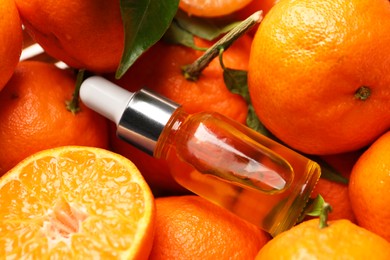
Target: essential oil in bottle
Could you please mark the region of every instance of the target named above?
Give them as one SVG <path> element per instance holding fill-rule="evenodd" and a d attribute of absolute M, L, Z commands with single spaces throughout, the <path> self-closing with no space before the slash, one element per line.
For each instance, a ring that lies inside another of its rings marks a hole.
<path fill-rule="evenodd" d="M 117 133 L 119 137 L 156 157 L 167 160 L 169 165 L 176 165 L 171 170 L 172 175 L 179 184 L 191 191 L 231 211 L 246 220 L 253 223 L 274 236 L 292 227 L 300 216 L 320 175 L 320 168 L 316 163 L 286 147 L 218 113 L 207 113 L 187 114 L 177 103 L 144 89 L 134 93 L 129 92 L 98 76 L 94 76 L 83 81 L 80 91 L 81 99 L 87 106 L 117 123 Z"/>

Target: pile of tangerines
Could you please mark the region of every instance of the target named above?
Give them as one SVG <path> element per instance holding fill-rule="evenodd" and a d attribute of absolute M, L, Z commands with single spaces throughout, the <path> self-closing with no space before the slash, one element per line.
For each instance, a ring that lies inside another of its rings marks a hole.
<path fill-rule="evenodd" d="M 261 9 L 264 17 L 260 24 L 234 42 L 223 54 L 223 66 L 247 72 L 247 89 L 251 101 L 229 90 L 226 86 L 220 61 L 216 58 L 209 63 L 197 80 L 188 80 L 183 75 L 182 67 L 192 63 L 214 42 L 194 36 L 195 48 L 160 40 L 143 53 L 120 79 L 115 78 L 115 72 L 121 60 L 124 46 L 124 36 L 119 1 L 109 0 L 3 0 L 0 9 L 1 60 L 0 67 L 0 192 L 0 255 L 7 259 L 121 258 L 136 259 L 366 259 L 375 254 L 375 259 L 390 259 L 390 74 L 390 2 L 386 0 L 318 0 L 228 0 L 224 1 L 180 0 L 177 10 L 194 19 L 238 21 Z M 251 105 L 259 121 L 281 143 L 305 155 L 324 161 L 339 172 L 344 183 L 321 177 L 312 195 L 320 194 L 332 207 L 326 227 L 320 227 L 318 218 L 307 218 L 290 229 L 274 237 L 226 210 L 191 193 L 176 183 L 171 176 L 172 171 L 185 171 L 183 165 L 171 165 L 148 155 L 115 137 L 116 126 L 85 106 L 76 98 L 77 69 L 104 76 L 132 92 L 146 86 L 179 103 L 190 113 L 215 111 L 246 125 Z M 20 60 L 22 49 L 36 42 L 46 51 L 44 55 L 25 60 Z M 58 68 L 53 61 L 65 62 L 67 68 Z"/>

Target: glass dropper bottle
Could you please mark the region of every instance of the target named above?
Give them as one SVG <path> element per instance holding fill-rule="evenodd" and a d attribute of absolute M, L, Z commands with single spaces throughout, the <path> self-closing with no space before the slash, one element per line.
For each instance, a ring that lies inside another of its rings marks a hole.
<path fill-rule="evenodd" d="M 84 104 L 117 124 L 117 136 L 157 158 L 165 159 L 169 163 L 184 161 L 189 169 L 173 173 L 173 178 L 185 188 L 229 210 L 275 236 L 279 233 L 292 227 L 300 216 L 320 175 L 320 168 L 316 163 L 270 139 L 218 113 L 206 113 L 188 114 L 176 103 L 146 89 L 132 93 L 99 76 L 92 76 L 83 82 L 80 89 L 80 97 Z"/>

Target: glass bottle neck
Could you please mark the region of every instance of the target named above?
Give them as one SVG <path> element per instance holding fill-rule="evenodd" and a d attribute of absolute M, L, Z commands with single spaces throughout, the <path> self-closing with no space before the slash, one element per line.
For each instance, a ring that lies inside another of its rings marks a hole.
<path fill-rule="evenodd" d="M 180 129 L 183 124 L 190 115 L 181 108 L 177 108 L 174 112 L 166 125 L 157 141 L 156 146 L 154 152 L 154 157 L 161 159 L 167 159 L 170 150 L 175 144 L 175 140 Z"/>
<path fill-rule="evenodd" d="M 126 107 L 120 120 L 117 127 L 117 136 L 151 155 L 153 155 L 159 138 L 162 133 L 173 116 L 172 116 L 179 107 L 179 105 L 168 99 L 145 89 L 142 89 L 133 95 Z"/>

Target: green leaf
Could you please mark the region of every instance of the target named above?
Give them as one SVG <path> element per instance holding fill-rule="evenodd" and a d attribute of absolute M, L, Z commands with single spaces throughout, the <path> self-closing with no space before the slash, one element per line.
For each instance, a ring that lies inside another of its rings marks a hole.
<path fill-rule="evenodd" d="M 185 13 L 181 11 L 178 11 L 174 19 L 178 26 L 191 34 L 207 40 L 213 40 L 220 36 L 220 35 L 225 33 L 229 31 L 241 22 L 226 23 L 226 21 L 207 18 L 209 19 L 192 16 L 189 16 Z"/>
<path fill-rule="evenodd" d="M 349 180 L 343 176 L 342 176 L 340 172 L 338 171 L 333 167 L 325 161 L 318 156 L 306 155 L 305 156 L 312 160 L 316 162 L 320 165 L 321 169 L 321 178 L 331 181 L 344 184 L 348 184 L 349 182 Z"/>
<path fill-rule="evenodd" d="M 158 41 L 164 35 L 177 11 L 179 0 L 120 0 L 121 14 L 124 26 L 125 36 L 125 44 L 121 61 L 116 72 L 116 78 L 122 77 L 125 73 L 141 54 Z"/>
<path fill-rule="evenodd" d="M 248 111 L 246 121 L 246 125 L 250 128 L 258 132 L 263 135 L 268 137 L 274 140 L 277 140 L 275 136 L 267 130 L 260 120 L 259 120 L 251 103 L 247 79 L 247 71 L 241 70 L 237 70 L 225 67 L 223 60 L 223 54 L 224 50 L 221 48 L 219 55 L 219 59 L 221 66 L 223 70 L 223 76 L 225 84 L 229 91 L 235 94 L 238 94 L 242 96 L 248 105 Z"/>
<path fill-rule="evenodd" d="M 250 128 L 258 132 L 263 135 L 268 137 L 274 140 L 276 140 L 275 136 L 267 130 L 260 120 L 259 120 L 251 103 L 247 82 L 247 71 L 239 70 L 232 69 L 224 67 L 222 60 L 220 59 L 223 70 L 223 76 L 225 84 L 231 93 L 238 94 L 244 98 L 248 105 L 248 112 L 246 120 L 246 125 Z"/>
<path fill-rule="evenodd" d="M 249 94 L 247 82 L 247 71 L 241 70 L 232 69 L 228 68 L 224 68 L 223 71 L 223 76 L 225 84 L 229 90 L 232 93 L 241 95 L 245 100 L 248 103 L 250 103 L 250 99 Z"/>
<path fill-rule="evenodd" d="M 201 50 L 203 51 L 208 49 L 206 48 L 202 48 L 195 45 L 194 38 L 192 34 L 179 26 L 176 20 L 173 20 L 170 26 L 164 35 L 163 38 L 164 41 L 170 44 L 177 44 L 192 48 L 197 50 Z"/>

